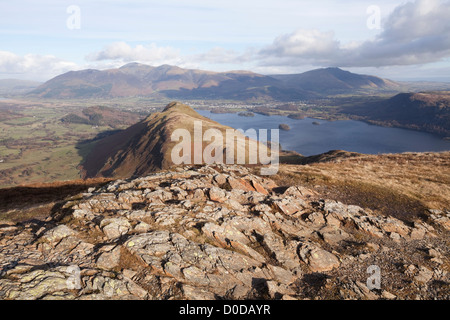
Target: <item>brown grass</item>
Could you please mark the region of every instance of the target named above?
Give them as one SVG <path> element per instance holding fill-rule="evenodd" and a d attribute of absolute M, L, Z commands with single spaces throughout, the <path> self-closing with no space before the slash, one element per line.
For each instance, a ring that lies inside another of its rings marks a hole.
<path fill-rule="evenodd" d="M 327 162 L 312 163 L 307 165 L 282 165 L 278 174 L 272 178 L 280 185 L 291 185 L 300 184 L 315 189 L 324 197 L 372 209 L 407 220 L 424 213 L 427 208 L 440 209 L 450 209 L 450 151 L 441 153 L 414 153 L 375 155 L 358 155 L 348 158 L 327 159 Z"/>
<path fill-rule="evenodd" d="M 120 270 L 125 269 L 129 269 L 137 271 L 141 271 L 147 267 L 147 264 L 140 258 L 139 258 L 130 252 L 130 251 L 123 247 L 121 247 L 120 250 L 120 258 L 119 265 L 117 269 Z"/>

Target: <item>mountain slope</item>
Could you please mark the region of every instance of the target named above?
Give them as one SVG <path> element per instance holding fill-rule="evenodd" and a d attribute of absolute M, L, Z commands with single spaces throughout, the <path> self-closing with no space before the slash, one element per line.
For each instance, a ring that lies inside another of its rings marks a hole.
<path fill-rule="evenodd" d="M 48 81 L 31 92 L 31 95 L 47 98 L 81 98 L 104 97 L 114 97 L 140 95 L 147 95 L 153 92 L 152 88 L 147 86 L 140 78 L 133 74 L 122 72 L 116 69 L 106 70 L 102 71 L 91 69 L 78 71 L 71 71 L 56 77 Z"/>
<path fill-rule="evenodd" d="M 188 144 L 187 148 L 191 150 L 190 163 L 194 163 L 195 146 L 197 140 L 193 134 L 195 121 L 200 121 L 202 126 L 202 134 L 209 129 L 217 129 L 225 138 L 225 131 L 229 128 L 200 115 L 188 106 L 177 102 L 168 104 L 162 112 L 153 114 L 142 121 L 124 130 L 104 138 L 97 142 L 93 150 L 87 157 L 82 165 L 82 171 L 85 178 L 101 176 L 108 177 L 127 177 L 146 174 L 160 169 L 164 169 L 173 166 L 171 155 L 173 147 L 180 142 L 171 140 L 171 136 L 176 129 L 185 129 L 190 133 L 191 141 L 181 141 Z M 246 139 L 244 135 L 238 133 L 237 144 L 246 148 Z M 214 140 L 212 143 L 198 142 L 202 152 L 207 145 L 216 146 L 219 142 Z M 219 148 L 225 156 L 227 150 Z"/>
<path fill-rule="evenodd" d="M 169 97 L 175 97 L 180 96 L 187 97 L 206 96 L 210 95 L 222 98 L 232 95 L 237 98 L 262 95 L 255 88 L 263 89 L 282 85 L 280 81 L 270 77 L 249 72 L 237 71 L 220 73 L 200 70 L 184 69 L 174 66 L 165 65 L 154 67 L 136 63 L 130 63 L 120 68 L 100 71 L 91 69 L 78 71 L 72 71 L 58 76 L 48 81 L 33 91 L 31 95 L 47 98 L 78 98 L 147 96 L 154 94 L 162 94 Z M 300 90 L 296 90 L 298 94 L 306 94 Z"/>
<path fill-rule="evenodd" d="M 401 93 L 391 98 L 360 106 L 346 109 L 345 112 L 365 117 L 372 122 L 377 123 L 397 126 L 426 131 L 444 136 L 450 136 L 450 92 L 425 92 L 421 93 Z"/>
<path fill-rule="evenodd" d="M 336 68 L 324 68 L 310 71 L 301 74 L 283 75 L 275 75 L 273 77 L 282 81 L 289 87 L 299 87 L 305 90 L 313 91 L 324 94 L 332 94 L 349 92 L 360 91 L 397 90 L 401 87 L 397 83 L 377 77 L 373 76 L 356 74 Z"/>

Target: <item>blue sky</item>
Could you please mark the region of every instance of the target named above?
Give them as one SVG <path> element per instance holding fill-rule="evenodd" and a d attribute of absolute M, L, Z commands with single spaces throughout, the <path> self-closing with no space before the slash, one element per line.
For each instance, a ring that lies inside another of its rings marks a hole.
<path fill-rule="evenodd" d="M 450 81 L 450 1 L 430 0 L 404 1 L 366 0 L 342 0 L 338 1 L 320 0 L 248 0 L 142 1 L 138 0 L 126 1 L 81 1 L 18 0 L 0 2 L 0 79 L 14 78 L 44 81 L 63 72 L 88 68 L 103 69 L 117 67 L 129 62 L 135 61 L 152 65 L 171 64 L 183 67 L 222 71 L 243 69 L 266 74 L 301 72 L 320 67 L 335 66 L 355 72 L 372 74 L 397 80 L 417 79 Z"/>

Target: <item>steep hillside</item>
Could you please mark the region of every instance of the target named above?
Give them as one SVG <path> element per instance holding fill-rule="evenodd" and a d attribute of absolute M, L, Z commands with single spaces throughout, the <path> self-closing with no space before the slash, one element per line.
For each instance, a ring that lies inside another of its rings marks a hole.
<path fill-rule="evenodd" d="M 100 70 L 87 69 L 89 70 L 71 71 L 56 77 L 48 81 L 31 92 L 30 95 L 45 98 L 82 98 L 105 97 L 115 97 L 141 95 L 148 95 L 154 91 L 152 88 L 145 84 L 143 80 L 133 74 L 122 72 L 117 69 L 98 71 Z"/>
<path fill-rule="evenodd" d="M 364 117 L 368 120 L 376 124 L 397 126 L 431 132 L 449 137 L 450 135 L 450 92 L 446 91 L 440 92 L 410 93 L 399 94 L 391 98 L 351 108 L 345 109 L 344 112 L 353 114 Z"/>
<path fill-rule="evenodd" d="M 171 141 L 172 133 L 177 129 L 186 129 L 192 136 L 191 142 L 181 141 L 188 144 L 188 148 L 192 149 L 190 163 L 194 163 L 194 155 L 199 149 L 194 149 L 197 142 L 193 134 L 195 121 L 201 122 L 203 134 L 207 129 L 217 129 L 225 138 L 225 131 L 230 128 L 201 116 L 190 107 L 180 103 L 174 102 L 166 106 L 162 112 L 153 114 L 142 121 L 124 130 L 109 136 L 98 141 L 82 165 L 83 177 L 92 177 L 100 176 L 109 177 L 126 177 L 147 174 L 156 170 L 168 168 L 173 165 L 171 155 L 173 147 L 180 142 Z M 246 139 L 244 135 L 238 134 L 237 144 L 246 147 Z M 199 144 L 201 153 L 207 145 L 212 145 L 201 140 Z M 220 149 L 223 155 L 227 153 L 224 143 L 224 149 Z M 218 141 L 212 143 L 216 145 Z"/>

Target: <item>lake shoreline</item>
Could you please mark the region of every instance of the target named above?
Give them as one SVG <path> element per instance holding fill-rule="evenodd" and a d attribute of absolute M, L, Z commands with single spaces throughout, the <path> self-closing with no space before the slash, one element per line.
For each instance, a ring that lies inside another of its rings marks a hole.
<path fill-rule="evenodd" d="M 235 113 L 212 113 L 207 110 L 199 110 L 202 115 L 220 123 L 238 129 L 246 130 L 251 128 L 256 129 L 278 129 L 280 124 L 287 124 L 292 130 L 280 130 L 280 142 L 284 150 L 291 150 L 306 156 L 321 154 L 333 150 L 340 150 L 368 154 L 376 154 L 414 152 L 441 152 L 450 150 L 450 141 L 437 134 L 409 128 L 390 126 L 382 126 L 363 119 L 333 120 L 328 120 L 308 117 L 301 120 L 292 119 L 285 115 L 262 115 L 255 112 L 255 116 L 250 120 Z"/>
<path fill-rule="evenodd" d="M 307 119 L 327 121 L 333 122 L 336 121 L 344 121 L 348 120 L 359 121 L 375 126 L 387 128 L 396 128 L 431 134 L 436 136 L 443 140 L 450 140 L 450 137 L 444 134 L 440 134 L 436 132 L 414 127 L 411 125 L 394 124 L 387 121 L 380 121 L 368 119 L 360 116 L 350 115 L 339 115 L 340 117 L 336 118 L 336 115 L 331 115 L 327 116 L 326 114 L 322 115 L 319 117 L 309 116 L 305 116 L 302 118 L 295 118 L 288 115 L 271 113 L 266 113 L 255 111 L 248 111 L 251 113 L 261 115 L 267 117 L 279 116 L 286 117 L 296 120 L 302 120 Z M 205 111 L 209 111 L 214 114 L 237 114 L 244 113 L 241 111 L 234 111 L 230 110 L 225 112 L 218 112 L 213 109 L 201 109 Z"/>

